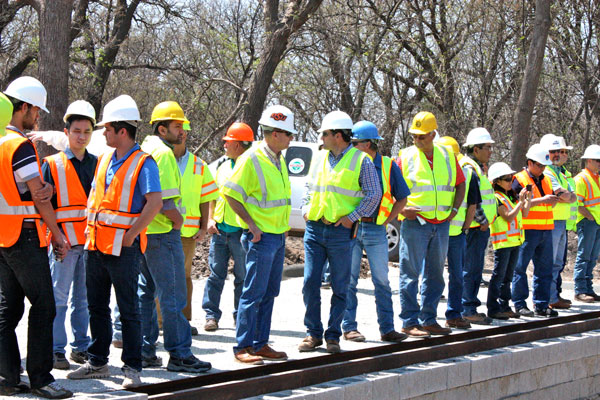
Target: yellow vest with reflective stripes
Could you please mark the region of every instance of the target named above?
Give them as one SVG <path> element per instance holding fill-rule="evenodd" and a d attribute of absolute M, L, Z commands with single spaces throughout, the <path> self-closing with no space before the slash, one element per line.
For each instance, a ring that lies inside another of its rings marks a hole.
<path fill-rule="evenodd" d="M 511 247 L 520 246 L 524 241 L 524 232 L 522 228 L 522 215 L 520 210 L 513 220 L 509 224 L 503 217 L 498 216 L 490 226 L 490 236 L 494 250 Z M 500 192 L 495 192 L 495 196 L 506 208 L 509 213 L 515 208 L 515 204 L 504 194 Z"/>
<path fill-rule="evenodd" d="M 402 168 L 402 173 L 411 192 L 407 199 L 407 206 L 418 207 L 422 210 L 417 213 L 423 217 L 429 219 L 445 220 L 450 215 L 454 199 L 456 182 L 456 160 L 454 154 L 449 152 L 445 147 L 434 144 L 433 157 L 433 172 L 424 153 L 415 146 L 402 150 L 401 158 Z"/>
<path fill-rule="evenodd" d="M 307 216 L 310 221 L 316 221 L 324 217 L 327 221 L 336 222 L 341 218 L 353 212 L 364 196 L 359 183 L 359 177 L 362 163 L 368 154 L 351 147 L 332 170 L 328 161 L 329 151 L 321 151 L 317 153 L 317 159 L 312 163 L 309 173 L 309 188 L 311 194 Z"/>
<path fill-rule="evenodd" d="M 201 216 L 200 204 L 215 199 L 218 195 L 218 189 L 205 162 L 193 154 L 189 153 L 185 170 L 181 178 L 181 197 L 178 204 L 178 208 L 184 219 L 184 223 L 181 229 L 181 237 L 192 237 L 199 231 Z"/>
<path fill-rule="evenodd" d="M 161 138 L 155 135 L 150 135 L 146 137 L 141 146 L 141 150 L 151 155 L 157 163 L 159 171 L 161 188 L 162 200 L 173 199 L 176 204 L 181 196 L 180 190 L 181 176 L 175 157 L 171 148 L 164 143 Z M 172 221 L 166 216 L 159 212 L 148 226 L 147 230 L 147 234 L 157 234 L 171 232 L 173 225 Z"/>
<path fill-rule="evenodd" d="M 570 204 L 570 211 L 569 218 L 567 221 L 567 230 L 576 231 L 576 226 L 578 211 L 578 202 L 576 201 Z M 565 172 L 564 174 L 567 181 L 573 190 L 575 190 L 575 182 L 573 177 L 571 173 L 565 167 Z"/>
<path fill-rule="evenodd" d="M 231 226 L 240 227 L 237 216 L 229 204 L 219 192 L 219 197 L 217 198 L 215 208 L 213 214 L 213 219 L 219 223 L 225 223 Z M 219 188 L 222 188 L 231 176 L 234 169 L 231 159 L 228 159 L 219 166 L 216 173 L 216 183 Z"/>
<path fill-rule="evenodd" d="M 468 166 L 476 172 L 479 182 L 479 188 L 482 200 L 481 206 L 488 221 L 491 224 L 494 220 L 497 214 L 497 207 L 493 187 L 477 162 L 466 155 L 458 163 L 463 167 Z M 481 225 L 474 220 L 469 227 L 471 228 L 480 226 Z"/>
<path fill-rule="evenodd" d="M 273 164 L 265 153 L 261 145 L 248 150 L 237 159 L 231 178 L 225 184 L 221 191 L 224 196 L 236 191 L 243 200 L 242 202 L 250 216 L 261 231 L 274 234 L 280 234 L 289 230 L 289 219 L 291 212 L 291 188 L 286 165 L 284 158 L 280 155 L 281 171 Z M 247 224 L 238 216 L 237 220 L 240 227 L 247 229 Z M 258 188 L 258 190 L 251 190 L 251 188 Z M 250 190 L 249 194 L 246 190 Z"/>
<path fill-rule="evenodd" d="M 465 177 L 465 193 L 463 201 L 459 208 L 457 213 L 454 218 L 450 221 L 449 236 L 457 236 L 462 233 L 462 229 L 466 216 L 467 209 L 468 207 L 467 200 L 469 189 L 472 173 L 472 169 L 468 168 L 462 168 L 463 173 Z"/>
<path fill-rule="evenodd" d="M 558 202 L 555 206 L 553 210 L 554 220 L 569 220 L 571 211 L 571 204 Z M 564 189 L 568 191 L 568 182 L 565 177 L 561 172 L 557 173 L 550 165 L 544 171 L 544 173 L 552 176 L 560 185 Z"/>
<path fill-rule="evenodd" d="M 575 177 L 576 191 L 579 206 L 585 207 L 592 215 L 596 223 L 600 225 L 600 189 L 596 183 L 595 179 L 590 174 L 587 169 L 584 169 Z M 577 223 L 585 217 L 579 212 L 577 218 Z"/>
<path fill-rule="evenodd" d="M 386 156 L 382 156 L 382 193 L 383 193 L 380 205 L 376 222 L 378 225 L 382 225 L 390 214 L 394 203 L 391 192 L 391 177 L 392 159 Z"/>

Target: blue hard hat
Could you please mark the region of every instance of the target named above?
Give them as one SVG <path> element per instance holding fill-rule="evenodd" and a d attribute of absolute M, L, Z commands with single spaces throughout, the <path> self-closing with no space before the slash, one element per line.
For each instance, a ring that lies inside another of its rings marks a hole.
<path fill-rule="evenodd" d="M 379 135 L 377 127 L 372 122 L 366 121 L 360 121 L 355 123 L 352 129 L 353 136 L 352 139 L 355 140 L 382 140 L 383 138 Z"/>

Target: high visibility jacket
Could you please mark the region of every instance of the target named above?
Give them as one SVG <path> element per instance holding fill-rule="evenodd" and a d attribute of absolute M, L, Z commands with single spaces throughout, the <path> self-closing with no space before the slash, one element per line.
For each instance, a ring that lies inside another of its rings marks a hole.
<path fill-rule="evenodd" d="M 265 233 L 280 234 L 289 230 L 289 219 L 291 211 L 291 187 L 284 158 L 280 155 L 281 170 L 273 164 L 260 145 L 248 150 L 238 158 L 232 176 L 221 189 L 222 195 L 231 197 L 241 202 L 259 229 Z M 247 224 L 238 216 L 238 225 L 247 230 Z"/>
<path fill-rule="evenodd" d="M 319 151 L 311 165 L 308 184 L 311 195 L 307 215 L 308 220 L 315 221 L 319 220 L 323 217 L 330 222 L 336 222 L 343 217 L 353 212 L 360 202 L 364 195 L 359 183 L 359 179 L 362 162 L 366 158 L 367 154 L 352 147 L 343 156 L 332 170 L 328 161 L 329 151 Z"/>
<path fill-rule="evenodd" d="M 89 250 L 96 250 L 109 255 L 120 256 L 122 248 L 124 234 L 137 220 L 141 213 L 132 213 L 131 208 L 135 188 L 140 172 L 145 161 L 150 156 L 139 150 L 132 152 L 122 165 L 118 168 L 110 184 L 106 187 L 106 176 L 111 159 L 114 152 L 105 153 L 99 158 L 95 175 L 95 186 L 91 189 L 88 201 L 88 218 L 87 222 L 88 234 L 85 248 Z M 140 235 L 140 245 L 142 254 L 145 250 L 147 241 L 145 229 Z"/>
<path fill-rule="evenodd" d="M 16 151 L 27 139 L 17 132 L 7 129 L 6 134 L 0 138 L 0 247 L 6 248 L 14 245 L 18 240 L 21 233 L 22 226 L 24 219 L 33 219 L 35 223 L 41 248 L 47 245 L 44 225 L 41 216 L 34 205 L 33 201 L 22 201 L 14 175 L 12 164 L 13 157 Z M 39 166 L 39 158 L 36 150 L 36 155 L 40 177 L 42 176 Z"/>
<path fill-rule="evenodd" d="M 402 150 L 401 159 L 403 176 L 411 192 L 407 200 L 407 206 L 418 207 L 422 210 L 417 213 L 423 217 L 429 219 L 445 220 L 450 215 L 452 208 L 456 183 L 456 160 L 454 154 L 449 152 L 444 146 L 434 145 L 433 156 L 433 171 L 431 168 L 425 154 L 415 146 Z"/>
<path fill-rule="evenodd" d="M 576 231 L 576 226 L 578 211 L 578 201 L 570 204 L 570 211 L 569 218 L 567 221 L 567 230 Z M 576 186 L 574 179 L 570 171 L 569 172 L 566 168 L 564 169 L 565 173 L 564 174 L 567 181 L 572 189 L 575 190 Z"/>
<path fill-rule="evenodd" d="M 553 207 L 549 204 L 543 203 L 539 205 L 531 207 L 527 217 L 523 217 L 523 229 L 546 230 L 554 230 Z M 532 185 L 533 200 L 534 199 L 543 197 L 533 180 L 528 174 L 527 170 L 523 170 L 514 176 L 522 187 L 526 187 L 528 184 Z M 545 194 L 551 194 L 553 193 L 550 179 L 546 176 L 544 176 L 542 182 L 542 187 Z"/>
<path fill-rule="evenodd" d="M 575 177 L 576 191 L 579 206 L 585 207 L 592 215 L 596 223 L 600 225 L 600 189 L 592 175 L 587 169 L 584 169 Z M 579 212 L 577 218 L 577 223 L 585 217 Z"/>
<path fill-rule="evenodd" d="M 460 166 L 473 169 L 478 176 L 480 193 L 482 199 L 481 206 L 488 221 L 491 224 L 494 220 L 497 214 L 497 204 L 493 188 L 487 177 L 479 165 L 476 161 L 465 155 L 459 162 Z M 480 224 L 473 220 L 470 226 L 471 228 L 480 226 Z"/>
<path fill-rule="evenodd" d="M 554 220 L 563 220 L 568 221 L 570 218 L 572 203 L 563 203 L 558 202 L 555 206 L 553 210 Z M 562 189 L 568 190 L 568 182 L 564 174 L 559 171 L 558 173 L 550 166 L 545 169 L 544 174 L 546 173 L 554 178 L 560 185 Z M 576 202 L 573 203 L 576 207 Z"/>
<path fill-rule="evenodd" d="M 240 225 L 236 214 L 223 196 L 220 194 L 216 201 L 215 208 L 213 212 L 213 218 L 216 222 L 225 224 L 236 227 L 240 227 Z M 228 159 L 219 166 L 216 173 L 216 183 L 219 188 L 222 188 L 232 175 L 234 168 L 230 159 Z"/>
<path fill-rule="evenodd" d="M 86 210 L 88 198 L 75 169 L 72 163 L 64 152 L 60 152 L 56 154 L 45 158 L 47 162 L 55 184 L 57 204 L 56 215 L 56 222 L 61 225 L 62 230 L 72 246 L 85 244 L 86 239 L 85 234 L 85 229 L 87 225 L 87 215 Z"/>
<path fill-rule="evenodd" d="M 179 201 L 178 208 L 184 218 L 184 223 L 181 232 L 181 236 L 186 237 L 192 237 L 197 233 L 200 227 L 200 221 L 201 217 L 200 204 L 216 199 L 218 196 L 218 188 L 206 163 L 195 155 L 190 153 L 188 156 L 187 164 L 181 179 L 181 197 Z"/>
<path fill-rule="evenodd" d="M 382 156 L 382 197 L 380 205 L 376 222 L 378 225 L 382 225 L 390 214 L 393 206 L 394 202 L 391 192 L 391 170 L 393 161 L 390 157 Z"/>
<path fill-rule="evenodd" d="M 462 233 L 462 229 L 466 217 L 467 207 L 468 209 L 467 199 L 471 178 L 473 171 L 471 168 L 462 167 L 462 170 L 465 177 L 465 195 L 463 201 L 458 209 L 458 211 L 455 216 L 450 222 L 449 231 L 449 236 L 457 236 Z"/>
<path fill-rule="evenodd" d="M 520 210 L 513 220 L 509 224 L 503 217 L 498 216 L 490 226 L 490 236 L 494 250 L 511 247 L 520 246 L 524 241 L 524 232 L 522 228 L 522 215 Z M 509 213 L 515 208 L 515 204 L 504 194 L 496 191 L 495 196 L 506 208 Z"/>
<path fill-rule="evenodd" d="M 177 205 L 181 195 L 180 189 L 181 181 L 181 174 L 174 155 L 172 149 L 163 142 L 160 137 L 153 135 L 149 135 L 144 140 L 141 146 L 142 150 L 153 157 L 157 164 L 159 170 L 162 200 L 173 199 Z M 157 234 L 171 232 L 174 223 L 166 216 L 162 213 L 158 213 L 147 228 L 147 234 Z"/>

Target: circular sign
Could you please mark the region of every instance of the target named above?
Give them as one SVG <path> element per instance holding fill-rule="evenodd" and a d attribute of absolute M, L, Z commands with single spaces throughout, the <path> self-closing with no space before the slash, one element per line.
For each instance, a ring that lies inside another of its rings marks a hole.
<path fill-rule="evenodd" d="M 291 173 L 295 174 L 299 174 L 300 173 L 304 170 L 305 164 L 304 160 L 300 158 L 297 158 L 293 159 L 289 162 L 288 167 Z"/>

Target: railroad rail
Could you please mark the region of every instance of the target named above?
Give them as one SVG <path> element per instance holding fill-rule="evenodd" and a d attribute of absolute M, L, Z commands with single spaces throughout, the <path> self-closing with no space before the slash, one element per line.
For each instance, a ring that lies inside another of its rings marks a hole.
<path fill-rule="evenodd" d="M 402 367 L 411 364 L 435 361 L 513 345 L 600 329 L 600 312 L 586 312 L 582 313 L 540 320 L 534 320 L 485 329 L 398 343 L 298 360 L 291 360 L 238 370 L 221 372 L 183 379 L 141 386 L 131 390 L 149 395 L 149 399 L 238 399 L 307 386 L 358 375 Z"/>

